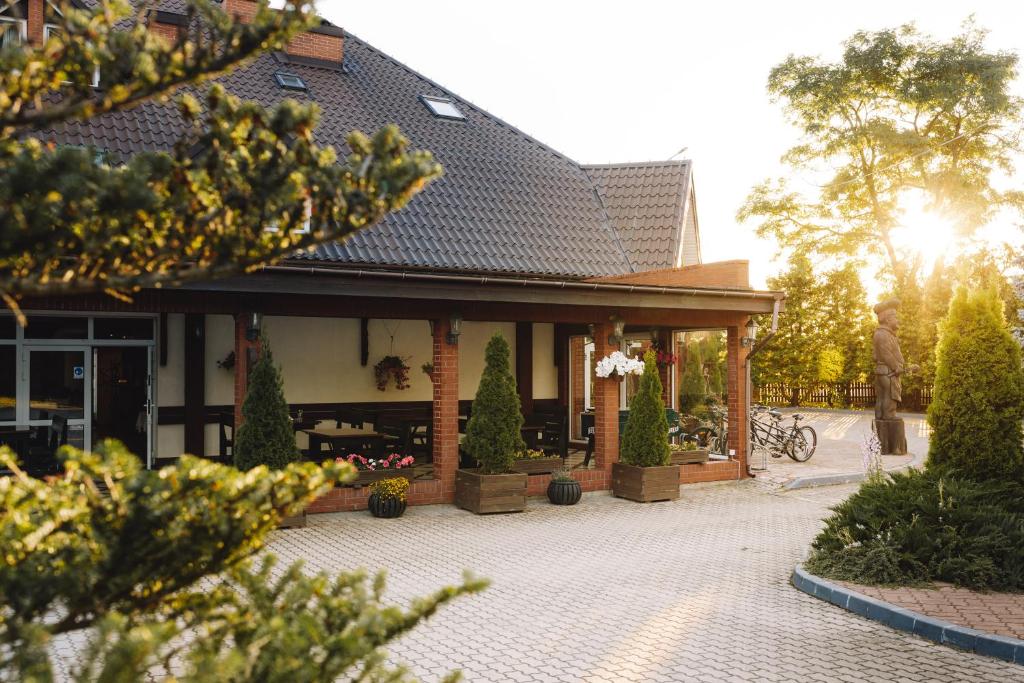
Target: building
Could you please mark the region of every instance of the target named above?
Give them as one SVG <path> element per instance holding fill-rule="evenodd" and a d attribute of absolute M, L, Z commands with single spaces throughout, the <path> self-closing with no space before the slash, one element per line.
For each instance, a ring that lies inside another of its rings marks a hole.
<path fill-rule="evenodd" d="M 684 333 L 715 331 L 723 337 L 730 425 L 740 425 L 746 409 L 744 329 L 752 315 L 776 311 L 782 294 L 750 289 L 745 261 L 702 264 L 692 170 L 689 161 L 582 166 L 327 22 L 296 38 L 286 51 L 266 55 L 220 80 L 231 93 L 270 106 L 287 97 L 321 105 L 318 142 L 343 147 L 345 134 L 396 122 L 415 147 L 431 150 L 446 174 L 385 222 L 350 238 L 250 275 L 178 288 L 142 291 L 131 304 L 102 296 L 37 299 L 23 303 L 31 321 L 24 330 L 6 318 L 0 326 L 0 428 L 47 433 L 87 448 L 106 437 L 121 438 L 151 465 L 185 451 L 206 457 L 224 453 L 246 389 L 247 369 L 262 330 L 282 368 L 287 398 L 300 426 L 352 414 L 400 416 L 423 427 L 418 445 L 430 471 L 413 482 L 409 500 L 414 504 L 451 501 L 457 467 L 460 422 L 477 388 L 486 340 L 497 330 L 510 340 L 524 413 L 561 416 L 582 439 L 582 412 L 594 423 L 595 466 L 577 472 L 586 490 L 608 489 L 611 463 L 617 459 L 619 415 L 630 384 L 594 378 L 590 364 L 616 348 L 657 344 L 675 349 Z M 95 146 L 116 157 L 171 147 L 182 129 L 174 109 L 154 103 L 53 132 L 55 143 Z M 734 428 L 729 436 L 731 458 L 681 469 L 683 482 L 745 476 L 746 432 Z M 48 0 L 19 0 L 5 21 L 30 40 L 42 38 Z M 410 367 L 409 388 L 378 390 L 372 367 L 385 356 L 397 356 Z M 186 18 L 173 0 L 149 16 L 155 32 L 173 38 Z M 364 506 L 366 489 L 343 488 L 317 502 L 316 510 Z M 243 18 L 256 7 L 250 0 L 225 0 L 227 10 Z M 663 368 L 667 401 L 675 402 L 676 372 Z M 531 491 L 542 492 L 548 478 L 532 477 Z"/>

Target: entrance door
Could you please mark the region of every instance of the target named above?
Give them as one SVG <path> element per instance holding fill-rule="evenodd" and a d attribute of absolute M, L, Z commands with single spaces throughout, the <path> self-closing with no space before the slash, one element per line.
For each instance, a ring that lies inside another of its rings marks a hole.
<path fill-rule="evenodd" d="M 86 348 L 53 346 L 39 347 L 26 346 L 23 361 L 23 390 L 27 390 L 28 425 L 40 429 L 40 443 L 62 445 L 67 444 L 80 448 L 87 448 L 90 442 L 89 427 L 87 417 L 90 411 L 90 393 L 86 389 L 89 385 L 91 375 L 90 360 Z M 45 434 L 48 427 L 50 433 Z"/>
<path fill-rule="evenodd" d="M 152 430 L 152 409 L 151 394 L 150 351 L 148 347 L 123 346 L 93 347 L 93 369 L 91 412 L 92 419 L 91 430 L 92 444 L 98 444 L 104 439 L 110 438 L 119 440 L 133 453 L 148 464 L 150 459 L 150 445 Z"/>

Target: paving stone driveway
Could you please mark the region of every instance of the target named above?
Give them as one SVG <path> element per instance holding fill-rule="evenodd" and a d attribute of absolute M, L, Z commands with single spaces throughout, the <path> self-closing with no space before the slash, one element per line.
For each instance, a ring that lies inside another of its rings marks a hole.
<path fill-rule="evenodd" d="M 392 655 L 427 681 L 460 667 L 469 681 L 1024 681 L 1024 667 L 953 650 L 883 627 L 798 592 L 788 584 L 788 576 L 818 528 L 827 507 L 851 493 L 854 487 L 829 487 L 780 493 L 765 483 L 751 482 L 684 486 L 680 501 L 643 505 L 613 498 L 603 493 L 587 494 L 578 507 L 560 508 L 532 498 L 527 513 L 479 517 L 447 506 L 413 507 L 399 520 L 377 520 L 362 512 L 312 516 L 310 528 L 276 533 L 269 547 L 285 560 L 305 559 L 310 569 L 388 568 L 390 595 L 400 601 L 458 579 L 464 567 L 491 578 L 494 584 L 482 594 L 459 600 L 391 648 Z"/>

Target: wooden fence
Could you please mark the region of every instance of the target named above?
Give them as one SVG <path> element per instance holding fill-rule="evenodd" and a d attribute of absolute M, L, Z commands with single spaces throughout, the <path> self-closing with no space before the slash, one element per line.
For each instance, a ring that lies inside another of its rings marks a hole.
<path fill-rule="evenodd" d="M 805 406 L 839 408 L 869 408 L 875 405 L 875 393 L 873 384 L 865 382 L 839 383 L 828 383 L 822 382 L 799 387 L 778 383 L 755 386 L 753 390 L 755 401 L 768 405 L 785 406 Z M 919 412 L 924 411 L 932 400 L 932 386 L 914 389 L 904 389 L 901 410 Z"/>

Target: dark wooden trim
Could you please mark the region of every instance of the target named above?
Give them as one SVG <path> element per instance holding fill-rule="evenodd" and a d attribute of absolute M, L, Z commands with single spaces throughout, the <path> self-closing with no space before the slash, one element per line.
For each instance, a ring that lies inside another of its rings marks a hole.
<path fill-rule="evenodd" d="M 288 405 L 290 412 L 295 413 L 299 410 L 303 411 L 304 417 L 320 420 L 334 419 L 339 409 L 353 408 L 371 411 L 386 408 L 398 410 L 403 409 L 426 412 L 432 410 L 432 401 L 399 401 L 397 402 L 341 402 L 319 403 L 297 403 Z M 159 406 L 159 426 L 183 425 L 185 421 L 185 406 Z M 223 415 L 233 415 L 234 409 L 233 404 L 212 404 L 204 406 L 202 414 L 204 424 L 217 424 Z M 559 405 L 557 399 L 534 399 L 534 408 L 554 408 Z M 461 400 L 459 404 L 460 414 L 466 415 L 471 405 L 472 400 Z"/>
<path fill-rule="evenodd" d="M 184 361 L 184 423 L 185 427 L 184 440 L 185 452 L 204 458 L 205 451 L 205 314 L 187 314 L 185 318 Z"/>
<path fill-rule="evenodd" d="M 169 347 L 168 340 L 168 315 L 165 311 L 159 314 L 159 363 L 161 367 L 166 367 L 168 362 L 168 351 Z"/>
<path fill-rule="evenodd" d="M 360 318 L 360 362 L 363 367 L 367 366 L 368 362 L 369 350 L 368 318 Z"/>
<path fill-rule="evenodd" d="M 530 414 L 534 412 L 533 402 L 533 322 L 516 322 L 516 380 L 523 414 Z"/>

